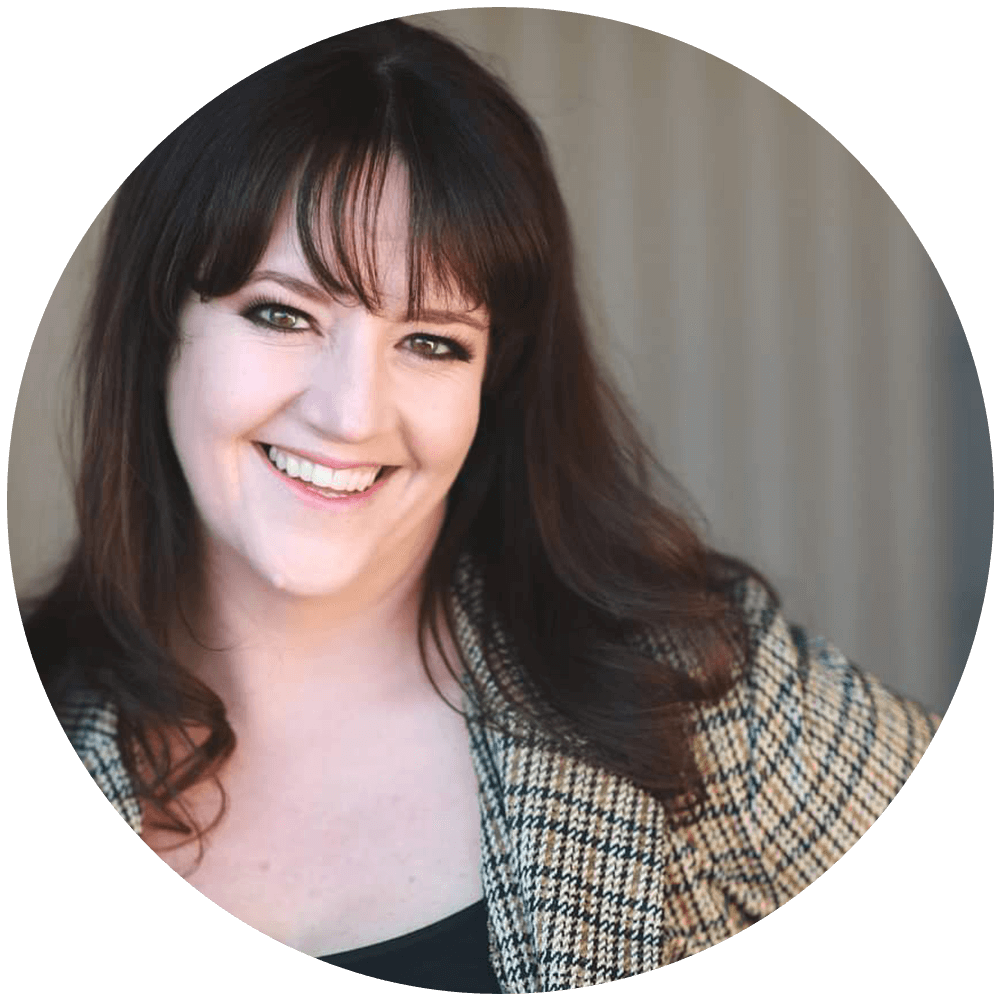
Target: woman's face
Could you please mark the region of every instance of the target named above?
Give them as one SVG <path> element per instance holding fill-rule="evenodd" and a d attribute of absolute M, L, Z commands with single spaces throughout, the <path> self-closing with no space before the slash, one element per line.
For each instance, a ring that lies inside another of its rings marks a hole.
<path fill-rule="evenodd" d="M 334 595 L 371 572 L 399 576 L 429 551 L 440 529 L 448 494 L 476 432 L 488 341 L 488 316 L 442 294 L 426 294 L 422 320 L 405 323 L 407 214 L 405 187 L 398 172 L 390 174 L 377 219 L 375 250 L 383 303 L 379 316 L 354 303 L 335 300 L 319 286 L 305 262 L 290 207 L 280 215 L 266 252 L 247 284 L 233 295 L 204 302 L 192 294 L 179 320 L 180 350 L 167 379 L 167 412 L 171 436 L 213 554 L 249 567 L 274 586 L 301 596 Z"/>

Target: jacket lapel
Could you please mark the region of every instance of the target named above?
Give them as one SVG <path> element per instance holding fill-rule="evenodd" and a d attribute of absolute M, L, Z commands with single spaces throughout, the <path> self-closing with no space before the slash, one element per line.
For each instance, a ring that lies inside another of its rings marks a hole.
<path fill-rule="evenodd" d="M 482 825 L 482 875 L 488 908 L 493 963 L 504 992 L 539 992 L 599 984 L 660 967 L 664 949 L 664 881 L 667 867 L 663 810 L 652 797 L 624 779 L 574 759 L 547 744 L 522 713 L 502 703 L 486 661 L 482 607 L 477 578 L 467 569 L 460 575 L 453 604 L 462 651 L 474 677 L 476 697 L 469 714 L 470 744 L 480 786 Z M 491 645 L 502 650 L 503 662 L 489 664 L 496 670 L 517 671 L 515 658 L 502 642 Z M 489 723 L 482 709 L 484 698 L 490 703 Z"/>

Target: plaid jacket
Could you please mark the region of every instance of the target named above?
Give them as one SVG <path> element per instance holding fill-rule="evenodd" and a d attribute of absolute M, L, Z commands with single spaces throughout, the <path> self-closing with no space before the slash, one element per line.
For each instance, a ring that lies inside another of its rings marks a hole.
<path fill-rule="evenodd" d="M 500 698 L 484 660 L 483 628 L 488 628 L 507 662 L 493 665 L 516 673 L 516 662 L 493 625 L 484 620 L 476 575 L 466 565 L 457 578 L 453 602 L 461 647 L 481 698 L 498 698 L 491 710 L 506 714 L 503 727 L 485 725 L 475 710 L 469 716 L 470 743 L 480 788 L 482 827 L 482 875 L 488 911 L 491 959 L 503 992 L 541 992 L 597 984 L 649 971 L 709 947 L 767 915 L 813 881 L 850 848 L 889 804 L 918 761 L 940 721 L 859 671 L 823 640 L 808 642 L 800 630 L 789 626 L 758 584 L 745 585 L 741 597 L 754 651 L 751 669 L 723 701 L 697 714 L 696 747 L 707 781 L 708 805 L 693 825 L 673 825 L 653 797 L 625 779 L 568 756 L 532 738 L 532 724 Z M 141 811 L 118 753 L 114 710 L 83 698 L 62 712 L 66 730 L 92 776 L 136 832 L 141 829 Z"/>

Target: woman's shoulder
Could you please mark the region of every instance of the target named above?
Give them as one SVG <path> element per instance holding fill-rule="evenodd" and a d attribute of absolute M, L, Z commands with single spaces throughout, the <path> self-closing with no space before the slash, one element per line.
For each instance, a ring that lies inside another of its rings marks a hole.
<path fill-rule="evenodd" d="M 96 692 L 78 684 L 62 695 L 58 703 L 53 706 L 67 736 L 74 747 L 81 756 L 86 752 L 95 752 L 105 754 L 112 745 L 117 746 L 117 726 L 118 714 L 115 706 Z"/>
<path fill-rule="evenodd" d="M 142 811 L 123 760 L 118 741 L 118 713 L 114 704 L 95 692 L 82 686 L 74 686 L 65 693 L 55 707 L 56 713 L 69 740 L 89 773 L 108 799 L 136 832 L 140 832 Z"/>
<path fill-rule="evenodd" d="M 834 837 L 851 844 L 878 818 L 909 778 L 935 735 L 942 718 L 914 699 L 896 691 L 873 670 L 860 667 L 824 636 L 811 636 L 803 627 L 789 621 L 768 590 L 757 580 L 747 579 L 739 587 L 743 615 L 751 635 L 751 657 L 740 680 L 722 702 L 700 711 L 697 729 L 711 783 L 729 800 L 739 800 L 760 827 L 763 843 L 780 829 L 786 831 L 778 840 L 786 840 L 794 827 L 804 843 L 821 844 Z M 810 816 L 826 816 L 824 828 L 804 830 Z M 766 802 L 785 802 L 785 812 L 763 808 Z M 839 803 L 836 816 L 830 814 L 829 803 Z"/>
<path fill-rule="evenodd" d="M 915 701 L 899 695 L 872 674 L 853 663 L 824 637 L 810 637 L 806 630 L 788 620 L 773 589 L 751 569 L 734 560 L 723 589 L 740 624 L 742 655 L 733 683 L 721 698 L 698 704 L 694 709 L 695 751 L 710 791 L 726 798 L 729 813 L 737 807 L 762 820 L 769 814 L 769 789 L 777 802 L 803 810 L 827 801 L 852 805 L 852 795 L 868 804 L 869 824 L 885 807 L 915 767 L 941 720 Z M 699 674 L 701 667 L 688 661 L 670 635 L 648 630 L 639 640 L 647 653 L 677 668 Z"/>
<path fill-rule="evenodd" d="M 802 628 L 788 622 L 773 596 L 759 581 L 749 578 L 739 584 L 740 607 L 750 633 L 750 658 L 739 680 L 720 702 L 697 711 L 695 742 L 706 783 L 707 803 L 698 827 L 705 842 L 737 833 L 748 850 L 739 866 L 713 866 L 713 876 L 726 882 L 726 892 L 750 913 L 762 916 L 804 888 L 843 855 L 879 817 L 912 773 L 941 720 L 914 701 L 901 696 L 849 660 L 825 638 L 810 638 Z"/>
<path fill-rule="evenodd" d="M 911 771 L 941 719 L 910 698 L 898 694 L 872 674 L 849 660 L 835 645 L 822 636 L 810 637 L 805 629 L 787 620 L 774 594 L 758 579 L 746 576 L 733 589 L 749 634 L 749 656 L 747 666 L 734 691 L 735 698 L 744 705 L 747 718 L 756 720 L 752 735 L 756 746 L 768 727 L 781 720 L 793 727 L 794 735 L 807 742 L 814 750 L 821 744 L 824 757 L 831 753 L 868 752 L 891 743 L 901 754 L 901 766 Z"/>

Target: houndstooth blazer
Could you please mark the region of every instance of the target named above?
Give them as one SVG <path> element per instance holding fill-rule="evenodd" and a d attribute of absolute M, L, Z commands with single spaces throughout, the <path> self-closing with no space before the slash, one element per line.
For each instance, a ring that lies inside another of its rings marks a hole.
<path fill-rule="evenodd" d="M 692 824 L 673 825 L 657 800 L 628 780 L 581 761 L 533 738 L 532 723 L 501 697 L 486 663 L 484 648 L 501 649 L 505 662 L 492 665 L 516 673 L 516 660 L 494 625 L 484 620 L 478 576 L 466 562 L 456 578 L 453 603 L 458 635 L 478 700 L 495 699 L 489 710 L 504 715 L 502 726 L 487 724 L 476 705 L 468 714 L 470 743 L 480 788 L 482 876 L 488 912 L 491 960 L 504 993 L 540 992 L 598 984 L 652 970 L 709 947 L 766 916 L 817 878 L 854 844 L 897 794 L 930 740 L 940 719 L 889 692 L 822 640 L 808 641 L 799 629 L 789 626 L 760 585 L 747 581 L 739 591 L 755 654 L 743 679 L 722 701 L 697 713 L 695 742 L 707 784 L 707 807 Z M 117 750 L 115 710 L 92 699 L 81 698 L 61 711 L 67 733 L 94 779 L 134 830 L 141 831 L 141 810 Z M 484 642 L 484 629 L 492 629 L 492 644 Z"/>

